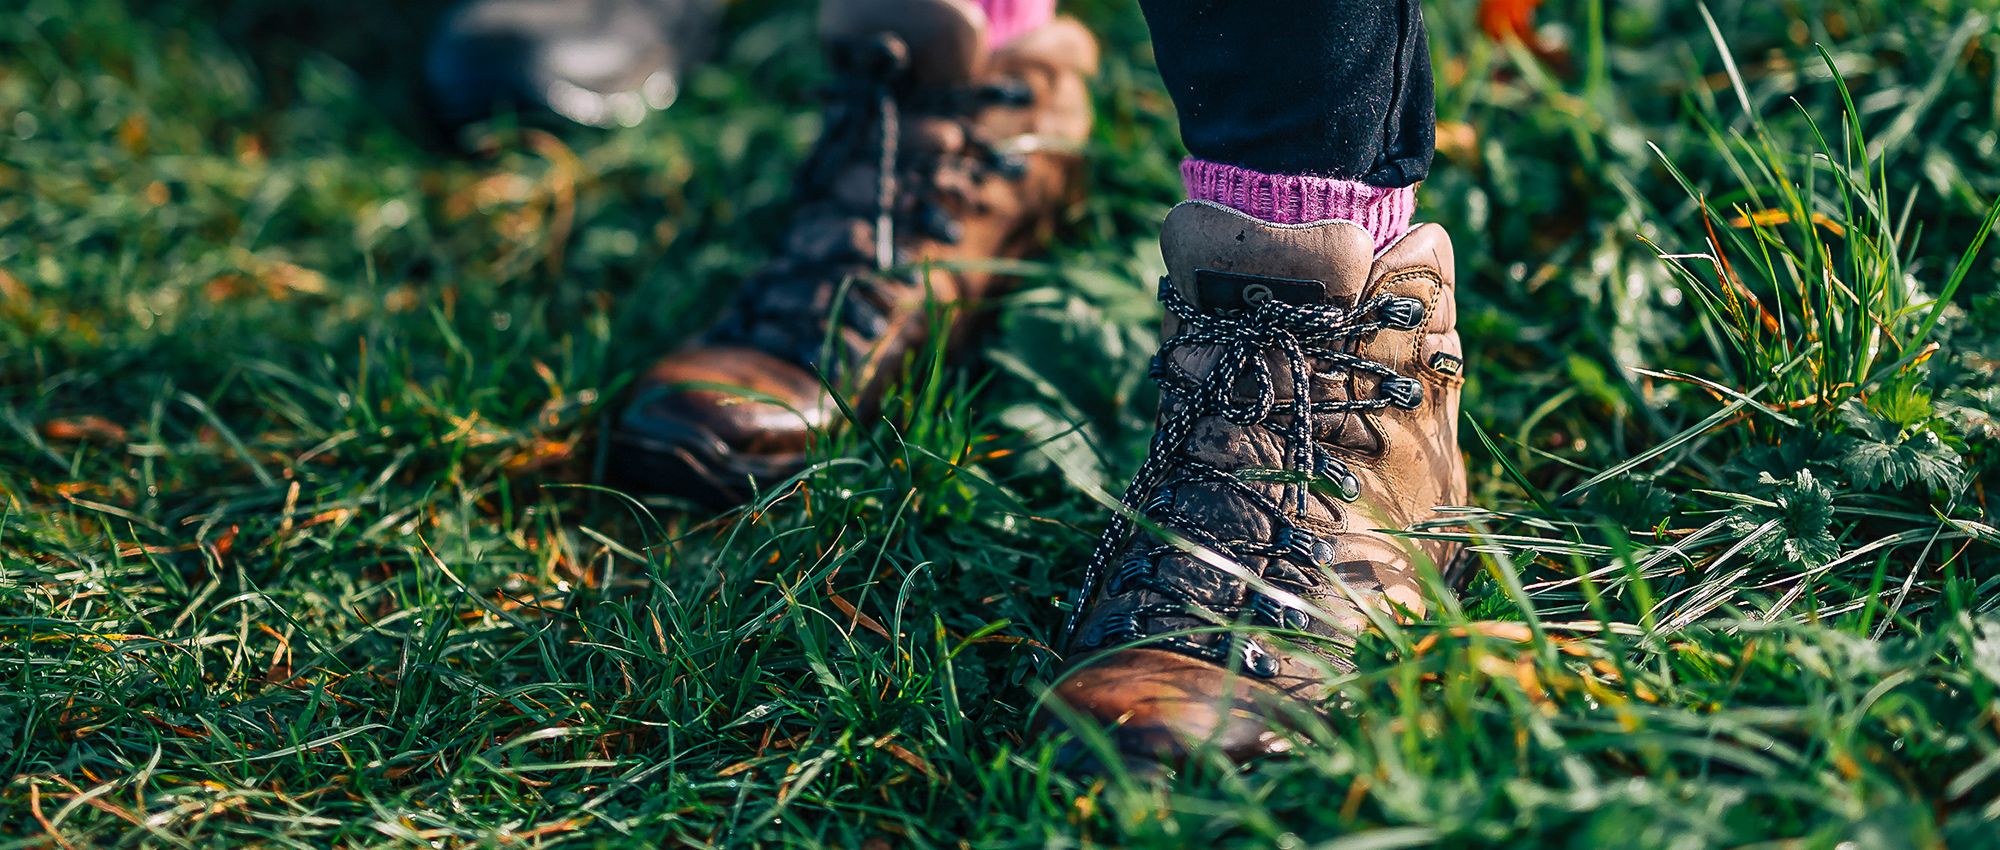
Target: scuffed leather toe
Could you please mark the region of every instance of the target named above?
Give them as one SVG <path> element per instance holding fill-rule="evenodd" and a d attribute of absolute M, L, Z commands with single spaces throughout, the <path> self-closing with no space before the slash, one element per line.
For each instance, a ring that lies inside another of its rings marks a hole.
<path fill-rule="evenodd" d="M 1102 725 L 1125 756 L 1176 762 L 1198 748 L 1213 747 L 1232 760 L 1241 761 L 1286 752 L 1291 741 L 1273 725 L 1305 706 L 1278 690 L 1207 663 L 1165 650 L 1137 648 L 1117 651 L 1073 673 L 1056 687 L 1053 695 L 1080 716 Z"/>
<path fill-rule="evenodd" d="M 686 350 L 662 360 L 644 378 L 614 431 L 612 473 L 625 485 L 641 491 L 676 495 L 719 506 L 740 503 L 754 488 L 774 485 L 803 468 L 811 442 L 826 428 L 834 406 L 817 377 L 800 366 L 753 349 L 717 347 Z"/>

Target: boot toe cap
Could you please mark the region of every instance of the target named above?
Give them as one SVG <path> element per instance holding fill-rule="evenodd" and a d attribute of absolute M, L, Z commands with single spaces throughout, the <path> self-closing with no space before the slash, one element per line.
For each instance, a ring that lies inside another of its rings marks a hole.
<path fill-rule="evenodd" d="M 1277 689 L 1209 663 L 1164 650 L 1139 648 L 1118 651 L 1079 669 L 1058 685 L 1052 694 L 1076 715 L 1105 727 L 1124 756 L 1175 762 L 1202 748 L 1213 748 L 1233 760 L 1243 761 L 1288 751 L 1292 738 L 1282 732 L 1282 720 L 1306 707 Z"/>
<path fill-rule="evenodd" d="M 613 433 L 614 475 L 636 489 L 680 495 L 716 505 L 740 502 L 753 488 L 776 483 L 802 469 L 812 440 L 826 428 L 833 406 L 818 378 L 800 366 L 751 349 L 706 348 L 680 352 L 661 361 L 642 380 Z"/>

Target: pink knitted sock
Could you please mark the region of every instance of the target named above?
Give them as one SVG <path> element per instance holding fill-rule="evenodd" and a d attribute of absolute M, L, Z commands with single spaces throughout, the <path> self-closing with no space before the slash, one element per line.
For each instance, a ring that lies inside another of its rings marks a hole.
<path fill-rule="evenodd" d="M 1383 249 L 1409 230 L 1415 206 L 1415 187 L 1383 188 L 1357 182 L 1305 175 L 1274 175 L 1189 157 L 1181 167 L 1185 187 L 1190 199 L 1217 202 L 1269 223 L 1298 224 L 1337 220 L 1353 222 L 1367 229 L 1374 238 L 1377 250 Z"/>
<path fill-rule="evenodd" d="M 1056 0 L 976 0 L 988 18 L 988 44 L 992 47 L 997 47 L 1024 33 L 1037 28 L 1051 20 L 1054 14 Z"/>

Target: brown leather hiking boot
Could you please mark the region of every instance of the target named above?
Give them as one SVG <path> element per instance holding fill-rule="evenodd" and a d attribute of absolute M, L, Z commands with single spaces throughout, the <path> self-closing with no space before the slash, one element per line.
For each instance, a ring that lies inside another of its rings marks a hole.
<path fill-rule="evenodd" d="M 956 338 L 970 327 L 964 307 L 994 295 L 1006 281 L 977 263 L 1028 256 L 1044 243 L 1062 210 L 1080 195 L 1081 149 L 1092 119 L 1084 78 L 1096 71 L 1097 43 L 1076 21 L 1062 18 L 988 51 L 983 12 L 968 0 L 825 0 L 819 21 L 837 81 L 823 136 L 801 171 L 793 221 L 779 257 L 746 282 L 722 321 L 696 345 L 666 358 L 649 373 L 614 433 L 620 474 L 637 486 L 727 505 L 801 470 L 812 439 L 832 422 L 836 409 L 819 376 L 825 375 L 867 416 L 908 355 L 928 340 L 935 324 L 931 305 L 952 305 L 950 333 Z"/>
<path fill-rule="evenodd" d="M 1205 741 L 1238 760 L 1279 751 L 1286 740 L 1273 726 L 1326 699 L 1331 674 L 1351 667 L 1347 649 L 1368 621 L 1364 606 L 1391 616 L 1424 608 L 1417 578 L 1420 557 L 1444 569 L 1457 550 L 1442 541 L 1403 539 L 1384 532 L 1435 518 L 1436 507 L 1465 501 L 1464 463 L 1455 439 L 1463 365 L 1455 320 L 1452 247 L 1441 226 L 1421 225 L 1376 257 L 1368 232 L 1353 224 L 1273 225 L 1208 202 L 1186 202 L 1164 224 L 1166 339 L 1152 369 L 1163 395 L 1155 441 L 1124 502 L 1146 520 L 1214 553 L 1207 561 L 1115 516 L 1092 557 L 1069 629 L 1072 654 L 1106 650 L 1060 683 L 1053 694 L 1075 712 L 1106 725 L 1127 754 L 1172 758 Z M 1246 626 L 1218 634 L 1215 625 Z"/>

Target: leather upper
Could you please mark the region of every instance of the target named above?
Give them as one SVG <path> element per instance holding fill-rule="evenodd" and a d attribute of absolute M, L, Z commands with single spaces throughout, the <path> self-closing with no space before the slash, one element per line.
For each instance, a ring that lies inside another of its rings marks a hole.
<path fill-rule="evenodd" d="M 1057 693 L 1107 723 L 1185 716 L 1187 737 L 1205 738 L 1210 713 L 1160 708 L 1158 687 L 1127 689 L 1091 670 L 1130 666 L 1129 653 L 1173 651 L 1200 663 L 1176 666 L 1180 704 L 1191 694 L 1238 702 L 1243 688 L 1319 701 L 1331 672 L 1346 668 L 1353 634 L 1368 627 L 1364 607 L 1389 615 L 1423 609 L 1415 563 L 1426 557 L 1442 571 L 1456 550 L 1443 542 L 1403 539 L 1389 533 L 1435 517 L 1437 507 L 1465 502 L 1464 462 L 1457 448 L 1457 417 L 1464 365 L 1454 318 L 1452 245 L 1441 227 L 1423 224 L 1377 256 L 1365 229 L 1343 222 L 1292 226 L 1268 224 L 1210 202 L 1187 202 L 1170 213 L 1161 237 L 1171 286 L 1193 323 L 1170 315 L 1157 374 L 1164 375 L 1160 437 L 1126 504 L 1179 535 L 1207 547 L 1280 591 L 1271 594 L 1131 524 L 1116 521 L 1099 548 L 1072 637 L 1072 651 L 1089 653 L 1145 639 L 1155 650 L 1123 650 L 1089 665 Z M 1312 306 L 1331 328 L 1325 350 L 1306 343 L 1295 357 L 1283 340 L 1312 338 L 1312 330 L 1251 317 L 1259 286 Z M 1311 413 L 1312 440 L 1292 440 L 1299 371 Z M 1218 369 L 1230 369 L 1224 406 L 1203 402 L 1197 390 Z M 1217 622 L 1314 635 L 1314 639 L 1211 633 Z M 1242 685 L 1216 685 L 1227 671 L 1241 670 Z"/>
<path fill-rule="evenodd" d="M 907 356 L 929 339 L 937 320 L 932 305 L 952 305 L 948 330 L 955 335 L 968 326 L 963 314 L 1004 282 L 977 263 L 1029 255 L 1047 240 L 1059 212 L 1079 195 L 1080 149 L 1092 121 L 1084 77 L 1096 71 L 1097 43 L 1077 22 L 1061 18 L 988 52 L 983 12 L 963 0 L 831 0 L 822 5 L 821 28 L 836 75 L 836 101 L 829 107 L 825 136 L 802 170 L 791 224 L 774 260 L 745 282 L 721 320 L 697 345 L 669 357 L 650 373 L 640 391 L 645 403 L 627 416 L 638 429 L 664 425 L 718 446 L 710 462 L 728 466 L 751 454 L 762 467 L 785 468 L 832 419 L 832 405 L 818 377 L 824 373 L 867 416 Z M 681 392 L 674 385 L 689 383 L 745 387 L 740 395 L 712 387 Z M 887 176 L 880 165 L 886 151 L 896 164 Z"/>

